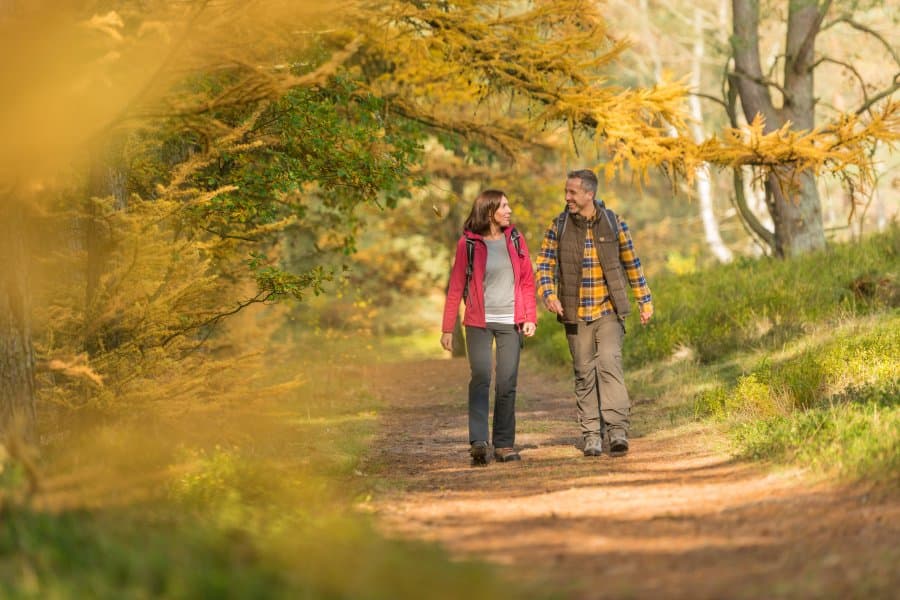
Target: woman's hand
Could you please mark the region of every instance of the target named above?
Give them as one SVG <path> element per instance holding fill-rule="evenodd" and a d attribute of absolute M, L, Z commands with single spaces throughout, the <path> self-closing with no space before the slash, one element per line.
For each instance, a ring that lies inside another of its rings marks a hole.
<path fill-rule="evenodd" d="M 453 333 L 443 333 L 440 341 L 443 348 L 447 351 L 452 351 L 453 337 Z"/>
<path fill-rule="evenodd" d="M 536 330 L 536 324 L 532 322 L 525 322 L 523 326 L 523 332 L 526 337 L 530 337 L 534 335 Z"/>

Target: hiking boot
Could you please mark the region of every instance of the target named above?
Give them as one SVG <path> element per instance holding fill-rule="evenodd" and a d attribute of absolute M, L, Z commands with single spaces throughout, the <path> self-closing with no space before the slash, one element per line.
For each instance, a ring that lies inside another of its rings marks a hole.
<path fill-rule="evenodd" d="M 584 456 L 589 457 L 602 456 L 602 442 L 600 436 L 591 436 L 585 438 L 584 452 Z"/>
<path fill-rule="evenodd" d="M 494 457 L 497 462 L 512 462 L 521 460 L 521 457 L 515 449 L 511 447 L 504 448 L 495 448 L 494 453 Z"/>
<path fill-rule="evenodd" d="M 625 431 L 621 429 L 616 429 L 609 432 L 609 454 L 613 457 L 623 456 L 629 451 L 629 443 Z"/>
<path fill-rule="evenodd" d="M 476 441 L 471 443 L 470 451 L 470 455 L 472 459 L 472 466 L 487 466 L 488 449 L 488 445 L 486 441 Z"/>

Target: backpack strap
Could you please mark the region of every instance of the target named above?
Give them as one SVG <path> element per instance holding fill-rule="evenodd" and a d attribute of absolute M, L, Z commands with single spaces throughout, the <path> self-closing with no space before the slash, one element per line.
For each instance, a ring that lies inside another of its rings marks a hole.
<path fill-rule="evenodd" d="M 604 207 L 603 212 L 613 232 L 618 236 L 619 227 L 618 226 L 618 218 L 616 214 L 610 209 Z"/>
<path fill-rule="evenodd" d="M 556 232 L 557 244 L 559 244 L 562 238 L 563 233 L 564 233 L 568 217 L 568 210 L 564 210 L 556 219 Z"/>
<path fill-rule="evenodd" d="M 511 240 L 514 246 L 517 255 L 522 256 L 521 249 L 521 236 L 518 231 L 514 226 L 511 231 Z"/>
<path fill-rule="evenodd" d="M 463 302 L 467 301 L 469 285 L 474 271 L 474 259 L 475 241 L 466 236 L 466 253 L 467 257 L 466 274 L 466 278 L 463 293 Z M 521 256 L 521 235 L 515 227 L 513 227 L 510 236 L 512 242 L 516 251 L 517 255 Z"/>
<path fill-rule="evenodd" d="M 603 213 L 614 233 L 618 234 L 618 218 L 614 211 L 605 207 L 601 202 L 597 202 L 597 210 Z M 561 241 L 566 226 L 568 215 L 568 210 L 564 210 L 556 219 L 556 230 L 557 244 Z"/>
<path fill-rule="evenodd" d="M 466 237 L 466 252 L 467 256 L 466 275 L 465 284 L 462 297 L 465 304 L 467 302 L 469 284 L 473 274 L 474 253 L 475 247 L 475 243 L 473 239 Z"/>

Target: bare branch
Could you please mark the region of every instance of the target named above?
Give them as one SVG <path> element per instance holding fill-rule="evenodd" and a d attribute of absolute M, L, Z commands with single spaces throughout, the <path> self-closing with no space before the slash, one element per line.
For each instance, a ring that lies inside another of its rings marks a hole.
<path fill-rule="evenodd" d="M 882 35 L 869 27 L 853 20 L 850 16 L 844 15 L 825 25 L 823 29 L 835 26 L 841 23 L 845 23 L 851 27 L 872 36 L 876 39 L 884 46 L 895 62 L 900 66 L 900 56 L 894 46 L 887 41 Z"/>
<path fill-rule="evenodd" d="M 688 94 L 690 95 L 712 101 L 720 105 L 727 110 L 728 106 L 722 99 L 708 94 L 696 92 L 692 92 Z"/>
<path fill-rule="evenodd" d="M 856 77 L 858 79 L 865 103 L 869 101 L 864 78 L 854 66 L 845 62 L 825 56 L 824 56 L 812 65 L 812 69 L 818 67 L 820 63 L 827 62 L 844 67 L 851 71 Z"/>
<path fill-rule="evenodd" d="M 244 301 L 238 303 L 234 309 L 220 313 L 218 313 L 207 319 L 190 325 L 166 337 L 160 344 L 161 347 L 165 347 L 172 341 L 178 337 L 183 336 L 192 331 L 198 330 L 206 326 L 215 325 L 224 318 L 235 314 L 253 304 L 264 303 L 270 300 L 277 292 L 270 291 L 260 291 L 254 296 Z"/>
<path fill-rule="evenodd" d="M 900 72 L 894 75 L 894 81 L 892 86 L 884 90 L 873 96 L 865 103 L 854 112 L 858 115 L 867 111 L 876 103 L 882 99 L 891 95 L 900 88 Z"/>
<path fill-rule="evenodd" d="M 750 209 L 746 201 L 743 188 L 743 175 L 741 171 L 741 167 L 737 166 L 732 168 L 733 174 L 733 181 L 734 195 L 732 198 L 734 204 L 740 215 L 741 221 L 752 238 L 759 243 L 764 244 L 769 248 L 770 252 L 775 250 L 776 245 L 774 232 L 767 229 L 764 226 Z"/>
<path fill-rule="evenodd" d="M 788 98 L 791 96 L 786 89 L 776 82 L 766 78 L 760 77 L 754 77 L 748 74 L 739 71 L 736 69 L 729 73 L 730 75 L 754 82 L 760 85 L 775 88 L 781 93 L 784 98 Z"/>

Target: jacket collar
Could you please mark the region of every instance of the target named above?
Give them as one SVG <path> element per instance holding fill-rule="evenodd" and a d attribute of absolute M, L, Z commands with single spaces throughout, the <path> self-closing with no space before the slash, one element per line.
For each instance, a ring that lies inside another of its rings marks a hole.
<path fill-rule="evenodd" d="M 470 239 L 484 241 L 484 236 L 480 234 L 475 233 L 468 230 L 464 230 L 464 236 Z M 503 231 L 505 239 L 508 240 L 511 238 L 512 230 L 514 226 L 511 222 L 509 227 L 505 228 Z"/>
<path fill-rule="evenodd" d="M 595 222 L 601 214 L 601 211 L 605 210 L 605 203 L 599 199 L 595 199 L 595 211 L 594 215 L 590 220 L 577 213 L 569 215 L 577 226 L 582 227 Z"/>

